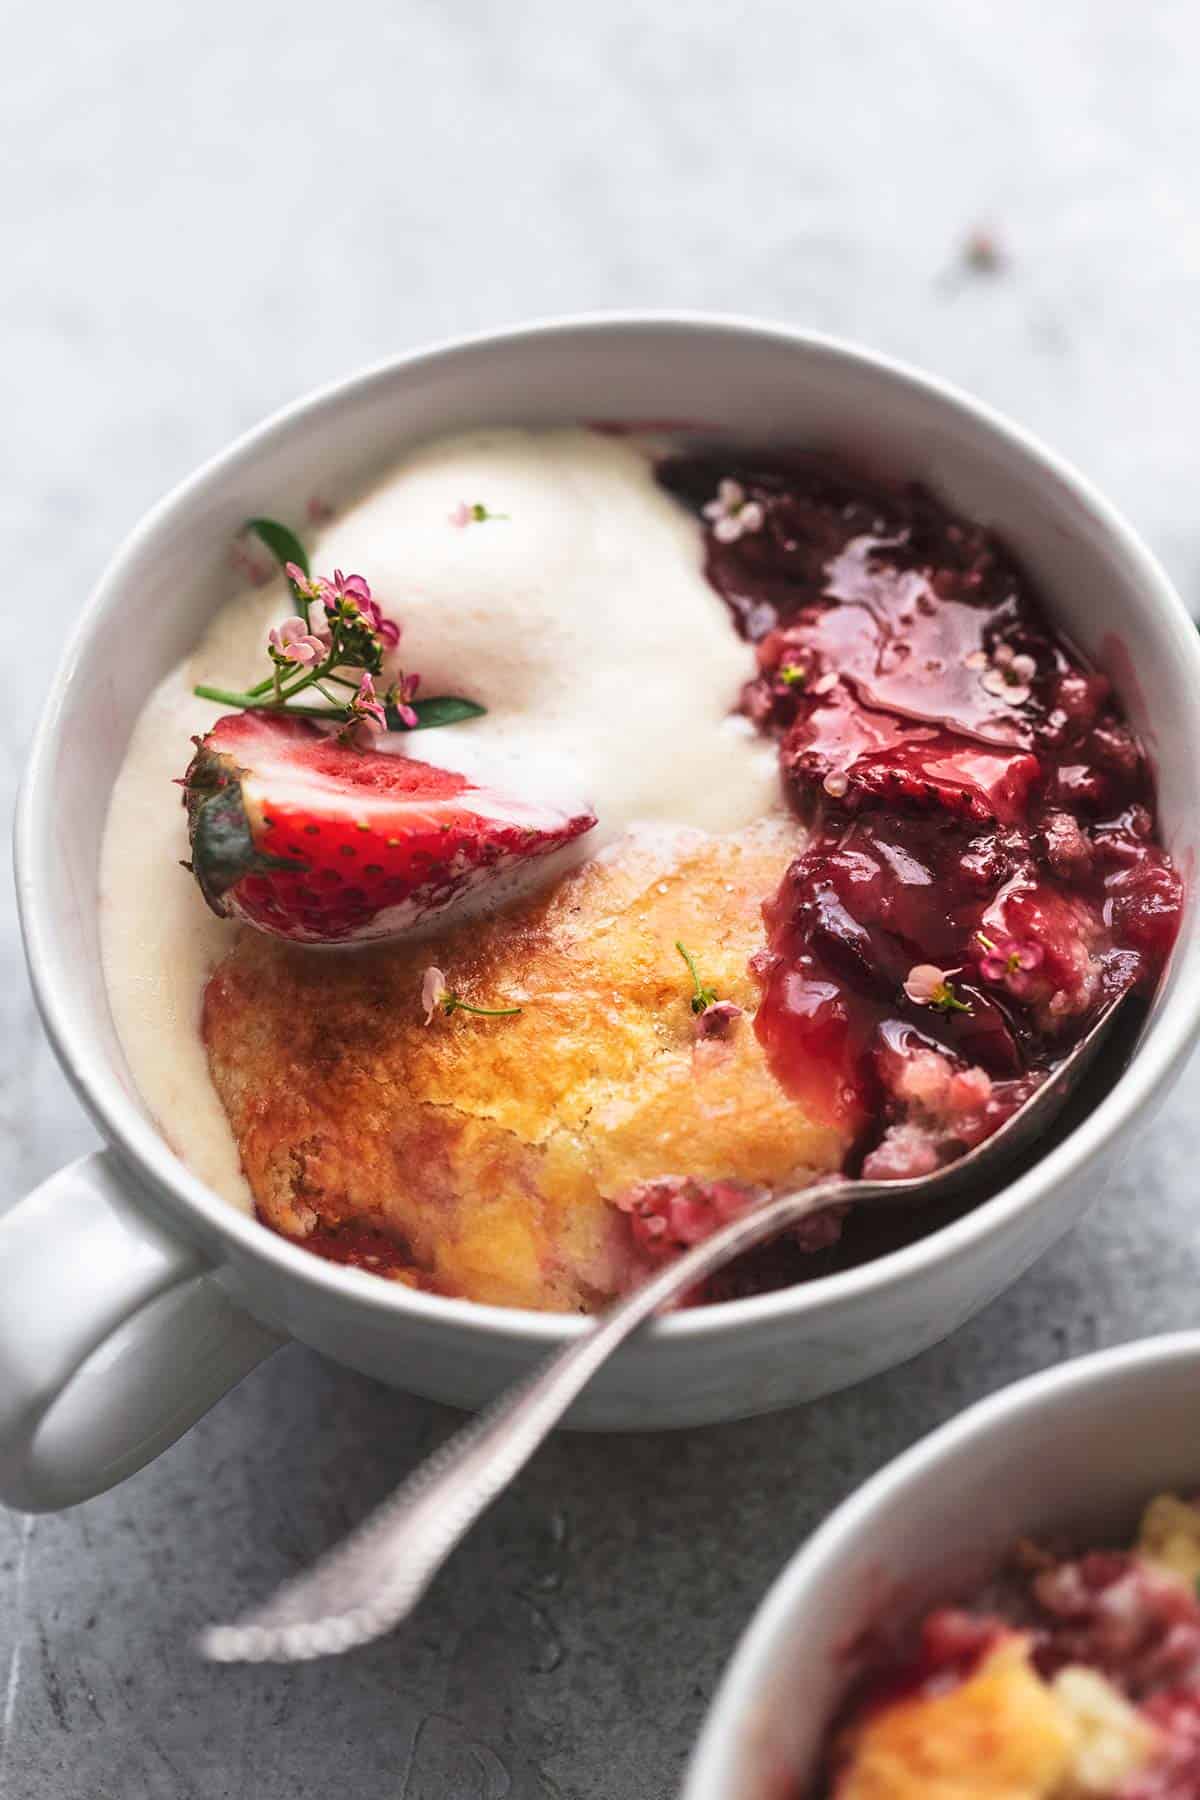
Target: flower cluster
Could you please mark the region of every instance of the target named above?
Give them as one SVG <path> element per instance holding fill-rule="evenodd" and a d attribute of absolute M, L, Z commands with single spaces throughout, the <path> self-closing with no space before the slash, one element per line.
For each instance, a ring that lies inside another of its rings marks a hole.
<path fill-rule="evenodd" d="M 986 691 L 1013 706 L 1024 704 L 1030 697 L 1032 683 L 1037 674 L 1037 664 L 1035 658 L 1028 654 L 1015 652 L 1010 644 L 1000 642 L 990 655 L 982 649 L 971 652 L 966 659 L 966 667 L 981 671 L 980 684 Z"/>
<path fill-rule="evenodd" d="M 1009 936 L 996 939 L 979 930 L 975 935 L 978 952 L 977 975 L 990 984 L 1002 987 L 1018 999 L 1028 1000 L 1034 992 L 1034 975 L 1044 961 L 1044 951 L 1038 943 Z M 971 1007 L 955 990 L 951 978 L 961 973 L 959 969 L 947 970 L 931 964 L 919 964 L 911 968 L 903 984 L 904 993 L 911 1002 L 946 1013 L 972 1011 Z"/>
<path fill-rule="evenodd" d="M 311 685 L 328 700 L 330 686 L 346 689 L 350 698 L 337 697 L 345 741 L 358 741 L 389 726 L 388 707 L 393 708 L 401 724 L 411 729 L 419 721 L 412 704 L 420 677 L 401 675 L 382 697 L 376 692 L 375 679 L 382 671 L 384 653 L 398 646 L 402 628 L 384 614 L 364 577 L 335 569 L 332 578 L 312 577 L 306 568 L 289 559 L 283 567 L 302 611 L 269 632 L 268 652 L 275 667 L 273 695 L 275 704 L 286 704 Z M 362 671 L 356 683 L 350 671 Z"/>
<path fill-rule="evenodd" d="M 376 645 L 364 643 L 363 648 L 373 661 L 382 661 L 381 648 L 394 648 L 400 641 L 401 627 L 385 616 L 364 578 L 356 574 L 346 575 L 338 568 L 331 579 L 312 577 L 295 562 L 286 562 L 285 570 L 294 592 L 305 608 L 305 623 L 307 628 L 321 635 L 328 646 L 335 626 L 340 625 L 347 640 L 357 633 L 360 638 L 378 640 Z M 312 608 L 319 609 L 316 621 L 311 618 Z"/>
<path fill-rule="evenodd" d="M 251 710 L 282 710 L 339 724 L 342 741 L 364 746 L 375 732 L 445 725 L 480 715 L 485 709 L 476 703 L 450 694 L 417 701 L 420 676 L 399 670 L 383 691 L 378 687 L 387 653 L 395 650 L 402 636 L 401 626 L 384 613 L 364 576 L 336 569 L 330 578 L 311 575 L 302 544 L 288 528 L 270 519 L 254 519 L 246 527 L 276 556 L 288 579 L 297 610 L 269 630 L 267 648 L 272 673 L 242 693 L 201 685 L 194 690 L 200 697 Z"/>

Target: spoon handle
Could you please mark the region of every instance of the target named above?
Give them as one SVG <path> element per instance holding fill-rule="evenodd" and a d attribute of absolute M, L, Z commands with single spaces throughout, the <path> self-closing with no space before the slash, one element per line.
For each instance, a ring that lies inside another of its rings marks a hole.
<path fill-rule="evenodd" d="M 883 1184 L 849 1183 L 839 1177 L 775 1199 L 736 1218 L 668 1264 L 601 1315 L 592 1327 L 557 1351 L 452 1436 L 344 1541 L 234 1625 L 209 1627 L 201 1641 L 202 1653 L 217 1661 L 301 1660 L 339 1652 L 373 1640 L 408 1617 L 443 1562 L 490 1503 L 507 1487 L 610 1355 L 658 1310 L 745 1251 L 831 1205 L 868 1198 Z"/>

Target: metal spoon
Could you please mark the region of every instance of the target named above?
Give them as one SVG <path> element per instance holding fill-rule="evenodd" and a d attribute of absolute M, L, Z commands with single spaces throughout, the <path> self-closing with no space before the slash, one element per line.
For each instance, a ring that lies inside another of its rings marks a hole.
<path fill-rule="evenodd" d="M 1043 1135 L 1099 1048 L 1127 994 L 1110 1002 L 1075 1049 L 1006 1124 L 971 1152 L 929 1176 L 881 1182 L 834 1178 L 771 1200 L 732 1221 L 686 1252 L 599 1316 L 590 1330 L 547 1358 L 531 1375 L 491 1404 L 448 1440 L 343 1542 L 233 1625 L 210 1627 L 201 1638 L 202 1653 L 216 1661 L 298 1661 L 343 1651 L 376 1639 L 408 1617 L 449 1554 L 491 1502 L 506 1488 L 609 1356 L 657 1311 L 744 1252 L 828 1207 L 938 1200 L 977 1184 Z"/>

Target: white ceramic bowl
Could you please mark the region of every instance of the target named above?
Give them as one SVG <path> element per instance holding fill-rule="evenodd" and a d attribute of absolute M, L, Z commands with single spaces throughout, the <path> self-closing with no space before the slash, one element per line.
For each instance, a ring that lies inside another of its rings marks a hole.
<path fill-rule="evenodd" d="M 689 1769 L 682 1800 L 792 1800 L 805 1792 L 831 1718 L 856 1669 L 845 1648 L 881 1618 L 918 1618 L 934 1604 L 965 1599 L 1019 1537 L 1068 1531 L 1082 1546 L 1129 1540 L 1145 1500 L 1163 1490 L 1194 1491 L 1200 1482 L 1200 1332 L 1160 1337 L 1075 1360 L 1005 1389 L 976 1405 L 891 1463 L 833 1513 L 776 1581 L 740 1643 L 711 1707 Z"/>
<path fill-rule="evenodd" d="M 244 438 L 157 505 L 116 555 L 78 626 L 35 740 L 17 822 L 18 892 L 32 981 L 52 1044 L 109 1147 L 56 1176 L 0 1222 L 0 1496 L 25 1508 L 60 1506 L 114 1483 L 174 1438 L 286 1333 L 386 1382 L 462 1406 L 476 1407 L 584 1323 L 428 1296 L 314 1258 L 227 1206 L 174 1157 L 139 1103 L 114 1036 L 101 971 L 97 932 L 97 862 L 106 805 L 142 695 L 193 643 L 216 595 L 228 589 L 227 546 L 248 513 L 297 516 L 306 496 L 328 484 L 345 493 L 422 437 L 479 423 L 673 419 L 713 422 L 748 441 L 798 441 L 844 451 L 928 481 L 954 506 L 997 527 L 1048 591 L 1061 626 L 1116 673 L 1134 721 L 1155 750 L 1167 842 L 1187 862 L 1195 848 L 1195 771 L 1200 765 L 1200 646 L 1182 605 L 1148 551 L 1086 482 L 1010 424 L 939 383 L 831 340 L 736 320 L 646 316 L 555 322 L 472 339 L 400 358 L 304 400 Z M 1164 1093 L 1200 1023 L 1200 934 L 1193 905 L 1134 1064 L 1086 1121 L 1030 1172 L 967 1217 L 893 1255 L 808 1286 L 667 1318 L 618 1355 L 579 1404 L 569 1422 L 591 1428 L 652 1428 L 718 1421 L 811 1399 L 911 1356 L 951 1331 L 1019 1274 L 1085 1210 L 1130 1123 Z"/>

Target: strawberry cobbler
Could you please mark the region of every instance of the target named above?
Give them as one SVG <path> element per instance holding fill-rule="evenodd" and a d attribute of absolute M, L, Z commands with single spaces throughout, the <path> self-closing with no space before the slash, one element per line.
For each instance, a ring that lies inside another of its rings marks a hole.
<path fill-rule="evenodd" d="M 1066 1554 L 1025 1542 L 979 1604 L 929 1613 L 909 1642 L 893 1652 L 859 1688 L 832 1738 L 820 1793 L 829 1800 L 1107 1800 L 1196 1800 L 1200 1789 L 1200 1506 L 1162 1494 L 1148 1504 L 1133 1548 Z"/>
<path fill-rule="evenodd" d="M 928 495 L 807 454 L 684 451 L 637 435 L 575 431 L 476 433 L 420 449 L 362 503 L 319 515 L 313 555 L 284 524 L 256 518 L 237 547 L 240 571 L 265 579 L 220 612 L 207 639 L 148 704 L 114 800 L 106 844 L 106 973 L 130 1067 L 166 1134 L 210 1182 L 310 1251 L 433 1291 L 525 1307 L 591 1311 L 742 1208 L 837 1170 L 887 1179 L 931 1172 L 995 1132 L 1071 1048 L 1109 997 L 1154 983 L 1174 938 L 1181 884 L 1157 837 L 1152 773 L 1107 679 L 1058 636 L 1030 579 L 996 540 Z M 697 1301 L 782 1285 L 828 1265 L 845 1221 L 832 1212 L 714 1279 Z M 168 813 L 169 774 L 182 779 L 184 807 Z"/>

